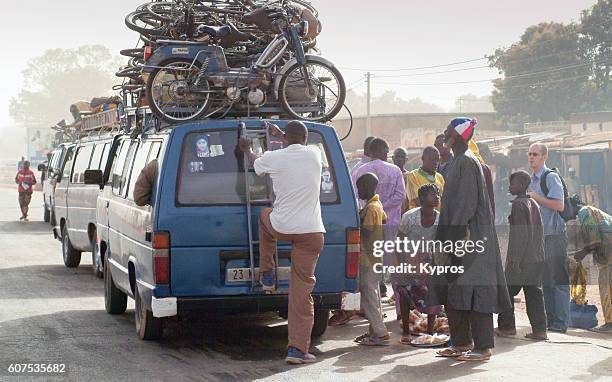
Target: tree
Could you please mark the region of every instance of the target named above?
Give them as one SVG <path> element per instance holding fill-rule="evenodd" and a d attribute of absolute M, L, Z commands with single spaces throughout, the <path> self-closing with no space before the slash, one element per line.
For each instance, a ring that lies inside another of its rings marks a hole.
<path fill-rule="evenodd" d="M 581 55 L 584 59 L 593 63 L 591 67 L 592 82 L 590 92 L 589 102 L 593 110 L 608 110 L 612 109 L 612 88 L 609 86 L 612 69 L 612 0 L 599 0 L 593 7 L 582 12 L 580 28 L 581 35 L 579 40 Z"/>
<path fill-rule="evenodd" d="M 492 96 L 492 102 L 502 121 L 511 126 L 520 129 L 525 122 L 549 121 L 568 118 L 570 113 L 582 110 L 588 87 L 589 63 L 584 61 L 579 52 L 579 41 L 576 24 L 567 25 L 559 23 L 541 23 L 530 27 L 524 32 L 519 41 L 507 49 L 497 49 L 489 59 L 491 66 L 497 68 L 504 78 L 494 81 L 494 90 Z"/>
<path fill-rule="evenodd" d="M 17 96 L 11 99 L 9 110 L 10 116 L 18 123 L 28 126 L 39 126 L 52 125 L 69 115 L 69 106 L 77 100 L 88 100 L 95 96 L 107 95 L 111 93 L 112 86 L 115 81 L 114 73 L 121 63 L 120 59 L 113 56 L 107 47 L 96 45 L 88 45 L 73 49 L 53 49 L 45 51 L 42 55 L 29 61 L 27 68 L 23 72 L 24 86 Z"/>
<path fill-rule="evenodd" d="M 418 98 L 407 100 L 401 98 L 393 91 L 387 90 L 382 94 L 371 99 L 371 115 L 404 113 L 429 113 L 444 112 L 441 108 L 434 104 L 428 103 Z M 357 94 L 357 93 L 349 89 L 345 103 L 350 110 L 353 116 L 362 116 L 366 114 L 366 96 Z M 348 117 L 348 114 L 343 110 L 339 117 L 343 118 Z"/>

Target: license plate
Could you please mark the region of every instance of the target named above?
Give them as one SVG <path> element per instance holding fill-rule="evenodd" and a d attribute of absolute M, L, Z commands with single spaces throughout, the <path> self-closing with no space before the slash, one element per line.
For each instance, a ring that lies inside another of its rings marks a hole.
<path fill-rule="evenodd" d="M 251 268 L 245 268 L 230 268 L 226 269 L 226 283 L 231 283 L 250 282 L 252 278 L 251 272 Z M 289 280 L 291 271 L 290 272 L 290 267 L 278 267 L 278 280 Z M 259 268 L 255 268 L 256 281 L 258 280 Z"/>

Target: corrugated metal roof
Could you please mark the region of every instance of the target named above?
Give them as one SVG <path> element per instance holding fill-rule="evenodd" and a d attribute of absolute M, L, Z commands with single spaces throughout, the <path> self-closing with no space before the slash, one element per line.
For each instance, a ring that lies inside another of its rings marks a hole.
<path fill-rule="evenodd" d="M 554 148 L 555 151 L 561 151 L 567 153 L 576 152 L 601 151 L 609 150 L 611 144 L 607 141 L 605 142 L 600 142 L 581 146 L 577 147 Z"/>

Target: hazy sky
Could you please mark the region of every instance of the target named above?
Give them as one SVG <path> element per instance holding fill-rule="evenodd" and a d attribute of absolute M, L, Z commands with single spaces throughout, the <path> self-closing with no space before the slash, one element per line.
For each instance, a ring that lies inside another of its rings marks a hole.
<path fill-rule="evenodd" d="M 363 77 L 365 70 L 345 70 L 351 68 L 372 70 L 422 67 L 479 58 L 501 46 L 506 46 L 517 40 L 526 27 L 542 21 L 579 21 L 580 11 L 594 4 L 596 0 L 465 0 L 461 1 L 353 0 L 312 0 L 313 4 L 319 9 L 324 29 L 317 42 L 324 55 L 343 69 L 347 85 L 352 85 Z M 2 54 L 2 80 L 0 84 L 0 126 L 13 124 L 8 113 L 9 99 L 18 93 L 22 82 L 21 73 L 29 59 L 50 48 L 71 48 L 86 44 L 103 44 L 116 53 L 122 48 L 131 47 L 137 42 L 137 34 L 124 27 L 123 17 L 144 0 L 109 0 L 99 1 L 77 0 L 14 1 L 5 6 L 5 16 L 0 24 L 0 35 L 4 36 Z M 448 109 L 452 107 L 455 99 L 462 94 L 488 95 L 492 89 L 489 83 L 426 86 L 413 84 L 480 80 L 497 77 L 496 71 L 486 68 L 452 73 L 423 75 L 398 78 L 381 76 L 404 75 L 485 65 L 484 60 L 460 66 L 398 73 L 375 73 L 372 84 L 374 95 L 386 89 L 393 89 L 403 98 L 419 97 Z M 366 87 L 361 85 L 354 89 L 362 93 Z"/>

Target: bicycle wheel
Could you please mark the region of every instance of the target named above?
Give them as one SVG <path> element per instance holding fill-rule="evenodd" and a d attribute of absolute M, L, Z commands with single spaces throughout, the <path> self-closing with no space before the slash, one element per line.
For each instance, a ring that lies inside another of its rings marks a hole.
<path fill-rule="evenodd" d="M 148 37 L 153 36 L 159 36 L 165 34 L 165 29 L 160 21 L 152 19 L 146 10 L 138 10 L 128 14 L 125 18 L 125 23 L 127 27 Z"/>
<path fill-rule="evenodd" d="M 171 22 L 175 21 L 178 17 L 182 16 L 182 11 L 178 8 L 176 3 L 172 2 L 155 2 L 147 4 L 144 8 L 147 12 L 151 18 L 163 22 Z"/>
<path fill-rule="evenodd" d="M 279 84 L 278 95 L 281 106 L 285 112 L 294 118 L 317 122 L 327 122 L 337 115 L 343 106 L 346 96 L 346 89 L 344 80 L 341 74 L 333 65 L 329 65 L 323 62 L 313 61 L 308 59 L 304 67 L 295 62 L 283 76 Z M 307 75 L 302 72 L 305 68 Z"/>
<path fill-rule="evenodd" d="M 207 112 L 212 102 L 208 82 L 204 80 L 196 86 L 199 69 L 197 63 L 193 65 L 191 61 L 182 59 L 173 59 L 163 63 L 151 73 L 147 81 L 146 94 L 149 105 L 154 114 L 165 121 L 171 123 L 185 122 L 199 118 Z"/>
<path fill-rule="evenodd" d="M 114 74 L 118 77 L 136 78 L 140 77 L 141 73 L 141 67 L 131 66 L 127 66 L 122 68 L 117 72 Z"/>

